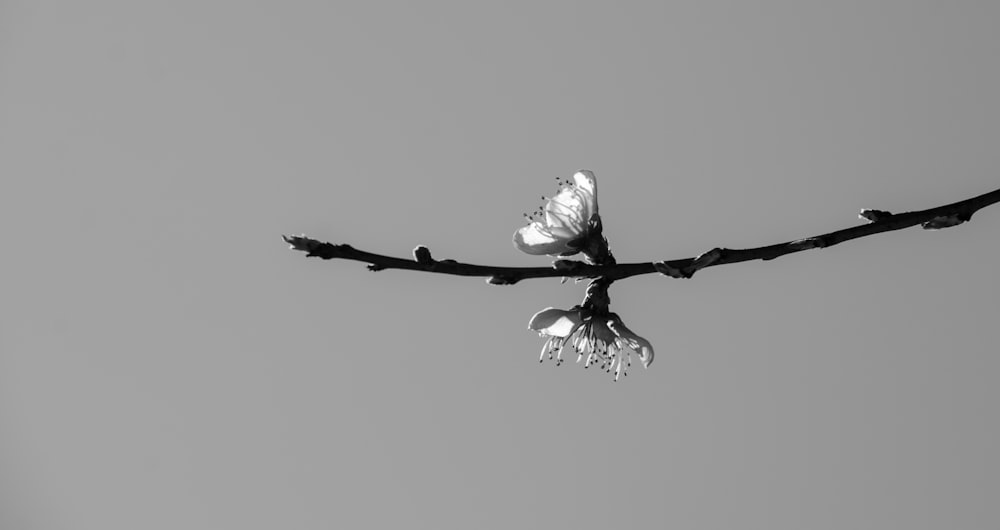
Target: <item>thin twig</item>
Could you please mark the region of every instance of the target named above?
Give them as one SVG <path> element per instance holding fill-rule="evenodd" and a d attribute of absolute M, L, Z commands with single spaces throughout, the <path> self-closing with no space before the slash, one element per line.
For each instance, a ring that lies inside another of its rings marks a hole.
<path fill-rule="evenodd" d="M 853 239 L 906 228 L 920 224 L 926 229 L 946 228 L 968 221 L 976 211 L 1000 201 L 1000 189 L 976 197 L 954 203 L 925 210 L 895 214 L 878 210 L 863 210 L 861 216 L 872 222 L 820 235 L 762 247 L 743 249 L 714 248 L 698 257 L 656 262 L 626 263 L 607 266 L 595 266 L 580 261 L 558 260 L 551 267 L 503 267 L 468 264 L 449 259 L 435 261 L 426 247 L 418 246 L 414 251 L 414 259 L 397 258 L 358 250 L 346 244 L 333 244 L 322 242 L 304 236 L 281 236 L 292 248 L 323 259 L 345 259 L 369 263 L 368 270 L 401 269 L 462 276 L 486 277 L 489 284 L 514 284 L 523 279 L 559 277 L 591 278 L 604 277 L 612 281 L 638 275 L 659 272 L 669 276 L 688 278 L 701 268 L 753 260 L 769 260 L 792 253 L 817 248 L 825 248 Z"/>

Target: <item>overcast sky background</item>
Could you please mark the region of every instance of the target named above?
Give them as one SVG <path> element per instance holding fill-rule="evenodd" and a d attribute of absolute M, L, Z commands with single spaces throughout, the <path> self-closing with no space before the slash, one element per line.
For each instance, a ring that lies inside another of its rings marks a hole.
<path fill-rule="evenodd" d="M 935 529 L 1000 527 L 999 325 L 1000 207 L 983 209 L 966 225 L 938 232 L 908 229 L 783 258 L 707 269 L 688 282 L 649 275 L 614 284 L 611 308 L 656 348 L 656 363 L 616 384 L 603 372 L 536 362 L 542 341 L 525 327 L 534 311 L 579 303 L 584 285 L 539 279 L 499 288 L 481 280 L 395 271 L 370 273 L 358 262 L 321 262 L 290 251 L 278 236 L 295 233 L 401 257 L 423 243 L 439 258 L 521 267 L 548 263 L 514 250 L 509 238 L 561 178 L 582 167 L 596 171 L 606 234 L 620 262 L 683 258 L 717 247 L 755 247 L 853 226 L 859 209 L 918 210 L 990 192 L 1000 181 L 1000 4 L 993 2 L 458 2 L 16 1 L 0 1 L 0 297 L 0 527 L 12 530 L 430 528 Z"/>

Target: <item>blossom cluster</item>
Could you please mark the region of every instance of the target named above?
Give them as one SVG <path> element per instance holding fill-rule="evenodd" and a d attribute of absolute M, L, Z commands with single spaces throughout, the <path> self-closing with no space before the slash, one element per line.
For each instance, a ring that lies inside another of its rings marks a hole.
<path fill-rule="evenodd" d="M 564 349 L 572 346 L 574 353 L 578 353 L 577 364 L 586 358 L 584 367 L 588 368 L 593 364 L 599 364 L 601 369 L 614 374 L 614 381 L 627 374 L 627 370 L 631 365 L 631 354 L 637 354 L 644 367 L 648 367 L 653 361 L 654 352 L 650 343 L 627 328 L 616 313 L 599 314 L 580 306 L 567 310 L 547 308 L 535 314 L 529 322 L 529 329 L 536 331 L 542 336 L 548 337 L 542 349 L 539 361 L 542 362 L 546 356 L 558 365 L 562 365 Z"/>
<path fill-rule="evenodd" d="M 591 283 L 583 304 L 566 310 L 549 307 L 535 314 L 529 322 L 529 328 L 546 338 L 539 360 L 554 359 L 557 366 L 562 364 L 564 351 L 571 347 L 578 356 L 577 363 L 585 360 L 584 368 L 597 364 L 608 373 L 613 373 L 615 382 L 628 373 L 633 353 L 638 356 L 644 367 L 648 367 L 653 359 L 653 349 L 650 343 L 627 328 L 618 315 L 609 311 L 610 300 L 606 292 L 611 281 L 598 278 Z M 572 180 L 557 179 L 560 191 L 551 198 L 541 197 L 547 202 L 530 216 L 525 214 L 529 224 L 516 231 L 513 237 L 515 247 L 528 254 L 561 257 L 582 253 L 588 262 L 598 265 L 614 264 L 603 233 L 598 209 L 596 176 L 591 171 L 581 170 L 573 175 Z M 557 260 L 553 266 L 565 265 L 564 260 Z"/>

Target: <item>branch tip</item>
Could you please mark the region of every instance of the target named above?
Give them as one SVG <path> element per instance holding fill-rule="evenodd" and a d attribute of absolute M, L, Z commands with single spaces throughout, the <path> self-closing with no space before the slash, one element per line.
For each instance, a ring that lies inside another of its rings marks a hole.
<path fill-rule="evenodd" d="M 282 235 L 283 240 L 290 245 L 289 249 L 307 252 L 307 256 L 314 256 L 314 251 L 322 245 L 320 242 L 309 238 L 304 234 L 298 236 L 288 236 Z"/>

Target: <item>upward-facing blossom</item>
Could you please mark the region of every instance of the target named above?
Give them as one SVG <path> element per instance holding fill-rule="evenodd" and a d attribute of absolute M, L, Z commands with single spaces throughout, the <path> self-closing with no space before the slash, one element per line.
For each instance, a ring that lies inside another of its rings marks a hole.
<path fill-rule="evenodd" d="M 554 197 L 546 199 L 544 206 L 530 216 L 525 215 L 530 224 L 518 230 L 513 237 L 514 245 L 523 252 L 534 255 L 568 256 L 579 252 L 586 246 L 588 238 L 592 232 L 599 229 L 596 177 L 591 171 L 581 170 L 574 174 L 572 181 L 557 179 L 561 188 Z"/>
<path fill-rule="evenodd" d="M 550 360 L 554 358 L 557 365 L 561 365 L 563 350 L 569 344 L 578 355 L 577 363 L 586 358 L 585 368 L 600 361 L 600 367 L 609 373 L 613 372 L 615 381 L 622 375 L 627 375 L 627 369 L 631 364 L 631 353 L 637 354 L 645 368 L 652 364 L 654 353 L 651 344 L 645 339 L 637 335 L 625 326 L 618 315 L 614 313 L 599 314 L 578 306 L 570 310 L 547 308 L 535 314 L 529 322 L 529 328 L 548 338 L 541 351 L 540 362 L 547 356 Z"/>

